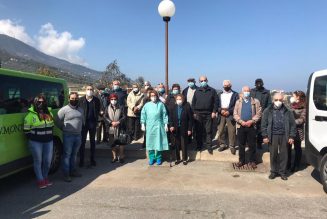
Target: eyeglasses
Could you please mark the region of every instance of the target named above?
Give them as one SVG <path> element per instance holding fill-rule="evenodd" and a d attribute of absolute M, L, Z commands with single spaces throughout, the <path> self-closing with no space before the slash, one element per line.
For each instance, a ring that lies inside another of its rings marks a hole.
<path fill-rule="evenodd" d="M 274 99 L 274 101 L 283 101 L 283 99 Z"/>
<path fill-rule="evenodd" d="M 200 82 L 206 82 L 208 80 L 200 80 Z"/>

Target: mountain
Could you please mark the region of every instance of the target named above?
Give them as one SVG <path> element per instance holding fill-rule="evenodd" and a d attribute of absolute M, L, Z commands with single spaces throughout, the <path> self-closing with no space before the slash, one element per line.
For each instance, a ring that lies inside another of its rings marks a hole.
<path fill-rule="evenodd" d="M 85 77 L 90 78 L 95 81 L 101 77 L 101 72 L 79 65 L 70 63 L 70 62 L 47 55 L 28 45 L 16 39 L 0 33 L 0 58 L 2 61 L 2 67 L 10 67 L 19 70 L 30 71 L 35 72 L 41 67 L 47 67 L 52 70 L 70 75 L 74 75 L 78 77 Z"/>

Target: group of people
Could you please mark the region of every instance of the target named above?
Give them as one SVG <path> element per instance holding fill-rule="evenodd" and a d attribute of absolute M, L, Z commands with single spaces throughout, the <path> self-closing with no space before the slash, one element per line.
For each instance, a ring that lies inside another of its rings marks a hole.
<path fill-rule="evenodd" d="M 128 143 L 124 139 L 127 135 L 133 140 L 139 140 L 144 134 L 144 141 L 143 146 L 147 149 L 149 165 L 161 165 L 163 161 L 162 152 L 174 148 L 177 166 L 180 162 L 187 166 L 188 160 L 188 146 L 194 140 L 196 145 L 196 149 L 200 151 L 206 149 L 211 155 L 213 151 L 212 142 L 213 138 L 218 141 L 218 151 L 223 151 L 228 148 L 234 156 L 239 145 L 239 161 L 236 166 L 241 167 L 246 164 L 255 169 L 257 164 L 256 155 L 256 149 L 262 149 L 263 144 L 269 144 L 271 169 L 270 180 L 280 176 L 282 180 L 287 180 L 287 172 L 298 170 L 302 156 L 301 143 L 304 139 L 305 107 L 306 98 L 303 91 L 295 91 L 290 99 L 290 104 L 286 104 L 284 94 L 276 92 L 271 98 L 270 91 L 264 88 L 263 79 L 256 79 L 254 89 L 244 85 L 240 93 L 233 90 L 231 81 L 224 79 L 222 92 L 218 92 L 208 84 L 207 76 L 200 76 L 198 87 L 194 78 L 187 79 L 188 86 L 182 91 L 179 84 L 173 84 L 169 93 L 162 83 L 153 88 L 149 82 L 145 82 L 142 88 L 139 84 L 133 84 L 131 92 L 122 89 L 118 80 L 113 81 L 111 90 L 100 84 L 95 88 L 91 85 L 86 86 L 86 95 L 80 97 L 75 91 L 69 94 L 69 104 L 60 109 L 55 119 L 46 103 L 46 98 L 41 94 L 36 97 L 25 119 L 24 130 L 29 140 L 29 144 L 34 160 L 34 168 L 39 188 L 44 188 L 52 184 L 48 179 L 48 174 L 51 162 L 53 143 L 53 127 L 55 123 L 63 132 L 63 152 L 62 167 L 65 181 L 71 182 L 73 177 L 81 177 L 76 167 L 76 159 L 79 151 L 79 166 L 83 167 L 85 163 L 85 145 L 88 134 L 90 142 L 90 153 L 89 166 L 96 166 L 95 153 L 96 143 L 105 142 L 112 148 L 112 163 L 119 162 L 124 164 L 124 145 Z M 294 162 L 292 162 L 291 152 L 293 143 L 295 151 Z M 249 159 L 246 161 L 245 148 L 249 148 Z M 217 122 L 217 127 L 212 127 Z"/>

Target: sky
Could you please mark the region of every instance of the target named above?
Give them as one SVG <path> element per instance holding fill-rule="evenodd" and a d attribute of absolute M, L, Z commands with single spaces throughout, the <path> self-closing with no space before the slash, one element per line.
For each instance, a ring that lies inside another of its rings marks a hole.
<path fill-rule="evenodd" d="M 233 90 L 239 91 L 245 85 L 254 86 L 255 78 L 263 78 L 266 88 L 290 91 L 306 89 L 308 77 L 314 71 L 327 68 L 327 0 L 180 0 L 173 0 L 176 6 L 176 13 L 169 23 L 169 83 L 179 83 L 185 88 L 187 78 L 193 77 L 197 79 L 202 75 L 207 75 L 211 87 L 222 88 L 223 79 L 232 80 Z M 31 0 L 27 1 L 9 0 L 0 0 L 0 33 L 9 35 L 23 41 L 47 54 L 89 67 L 103 72 L 109 63 L 116 59 L 123 73 L 133 79 L 142 76 L 154 84 L 165 81 L 165 32 L 164 23 L 156 10 L 161 0 Z"/>

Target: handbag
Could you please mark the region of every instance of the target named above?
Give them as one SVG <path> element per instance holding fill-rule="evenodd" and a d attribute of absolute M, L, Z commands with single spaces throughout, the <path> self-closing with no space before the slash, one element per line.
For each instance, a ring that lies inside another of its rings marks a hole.
<path fill-rule="evenodd" d="M 118 139 L 119 144 L 123 145 L 127 145 L 131 143 L 131 136 L 124 130 L 120 130 L 119 135 L 117 141 Z"/>

